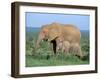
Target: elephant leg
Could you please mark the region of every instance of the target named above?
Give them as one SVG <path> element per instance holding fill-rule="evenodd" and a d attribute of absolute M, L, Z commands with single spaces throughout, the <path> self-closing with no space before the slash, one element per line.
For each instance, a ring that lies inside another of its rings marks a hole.
<path fill-rule="evenodd" d="M 68 41 L 64 41 L 63 44 L 63 50 L 65 53 L 69 53 L 70 43 Z"/>
<path fill-rule="evenodd" d="M 56 52 L 59 52 L 59 48 L 60 49 L 58 45 L 56 48 Z"/>
<path fill-rule="evenodd" d="M 58 53 L 61 51 L 62 53 L 63 47 L 63 43 L 57 43 L 56 50 L 57 54 Z"/>
<path fill-rule="evenodd" d="M 77 56 L 78 56 L 82 59 L 83 58 L 83 54 L 81 50 L 81 47 L 79 46 L 77 46 Z"/>
<path fill-rule="evenodd" d="M 51 42 L 53 45 L 53 51 L 55 55 L 56 53 L 56 49 L 57 45 L 55 40 L 52 40 Z"/>
<path fill-rule="evenodd" d="M 76 44 L 72 44 L 70 50 L 70 52 L 77 56 L 81 58 L 83 58 L 83 54 L 81 50 L 81 48 L 79 44 L 75 43 Z"/>
<path fill-rule="evenodd" d="M 68 54 L 69 52 L 69 47 L 67 47 L 67 49 L 66 47 L 64 51 Z"/>

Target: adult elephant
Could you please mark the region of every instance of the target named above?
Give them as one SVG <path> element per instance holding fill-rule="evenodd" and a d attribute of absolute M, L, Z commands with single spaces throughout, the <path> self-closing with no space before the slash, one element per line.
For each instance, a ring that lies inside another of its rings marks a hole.
<path fill-rule="evenodd" d="M 42 26 L 41 30 L 38 37 L 36 44 L 36 49 L 39 48 L 41 40 L 42 41 L 43 40 L 47 40 L 51 43 L 53 44 L 53 49 L 54 53 L 56 53 L 57 43 L 58 45 L 57 41 L 59 37 L 63 37 L 63 40 L 68 41 L 71 45 L 71 49 L 69 49 L 73 51 L 74 54 L 76 50 L 77 53 L 76 53 L 79 57 L 83 57 L 83 55 L 81 49 L 80 43 L 81 35 L 80 30 L 76 27 L 72 25 L 67 24 L 53 23 L 51 24 L 50 24 Z"/>

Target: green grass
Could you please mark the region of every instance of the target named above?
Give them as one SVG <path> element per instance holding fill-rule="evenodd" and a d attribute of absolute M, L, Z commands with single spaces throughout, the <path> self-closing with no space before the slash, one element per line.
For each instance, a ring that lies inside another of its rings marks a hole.
<path fill-rule="evenodd" d="M 85 60 L 83 60 L 85 61 L 81 60 L 75 56 L 71 55 L 59 54 L 61 55 L 26 55 L 26 67 L 40 66 L 54 66 L 67 65 L 74 65 L 85 64 L 89 64 L 89 61 Z M 48 58 L 48 56 L 49 56 L 49 57 Z"/>
<path fill-rule="evenodd" d="M 76 56 L 73 55 L 69 53 L 70 54 L 62 53 L 61 53 L 54 55 L 50 47 L 50 43 L 49 45 L 48 42 L 43 42 L 41 43 L 41 47 L 35 51 L 35 49 L 34 51 L 36 41 L 38 34 L 38 32 L 35 32 L 31 30 L 31 32 L 27 32 L 26 35 L 26 60 L 25 58 L 26 62 L 25 60 L 26 64 L 26 67 L 30 67 L 41 66 L 54 66 L 69 65 L 76 65 L 85 64 L 89 64 L 89 37 L 88 38 L 86 32 L 82 33 L 83 36 L 81 40 L 81 44 L 82 52 L 86 55 L 88 55 L 84 60 L 82 60 Z"/>

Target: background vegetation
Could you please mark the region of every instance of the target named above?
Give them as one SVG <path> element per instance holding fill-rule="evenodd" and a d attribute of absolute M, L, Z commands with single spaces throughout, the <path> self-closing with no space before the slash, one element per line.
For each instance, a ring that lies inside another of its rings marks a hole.
<path fill-rule="evenodd" d="M 48 42 L 43 42 L 42 41 L 41 46 L 38 50 L 34 51 L 36 41 L 38 34 L 40 30 L 39 28 L 26 28 L 26 67 L 42 66 L 52 66 L 67 65 L 74 65 L 85 64 L 89 64 L 89 31 L 83 30 L 85 31 L 81 31 L 82 38 L 81 39 L 81 47 L 83 52 L 85 56 L 86 57 L 82 60 L 78 58 L 78 57 L 71 54 L 62 53 L 56 54 L 58 55 L 53 55 L 52 51 L 50 47 L 50 43 L 49 45 Z"/>

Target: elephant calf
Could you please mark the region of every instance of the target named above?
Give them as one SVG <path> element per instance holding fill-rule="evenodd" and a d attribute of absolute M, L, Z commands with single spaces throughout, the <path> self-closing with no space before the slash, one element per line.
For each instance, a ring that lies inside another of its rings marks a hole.
<path fill-rule="evenodd" d="M 57 53 L 60 49 L 62 53 L 63 52 L 69 53 L 70 43 L 68 41 L 64 41 L 64 42 L 58 44 L 57 47 Z"/>
<path fill-rule="evenodd" d="M 64 37 L 60 37 L 58 38 L 57 39 L 57 51 L 58 53 L 61 49 L 61 52 L 64 52 L 69 53 L 70 43 L 68 41 L 64 41 L 63 38 Z"/>
<path fill-rule="evenodd" d="M 60 52 L 71 53 L 80 57 L 81 59 L 83 56 L 80 45 L 77 43 L 70 43 L 69 41 L 65 41 L 63 37 L 59 37 L 56 39 L 57 45 L 57 49 L 56 47 L 57 52 L 62 51 Z"/>

